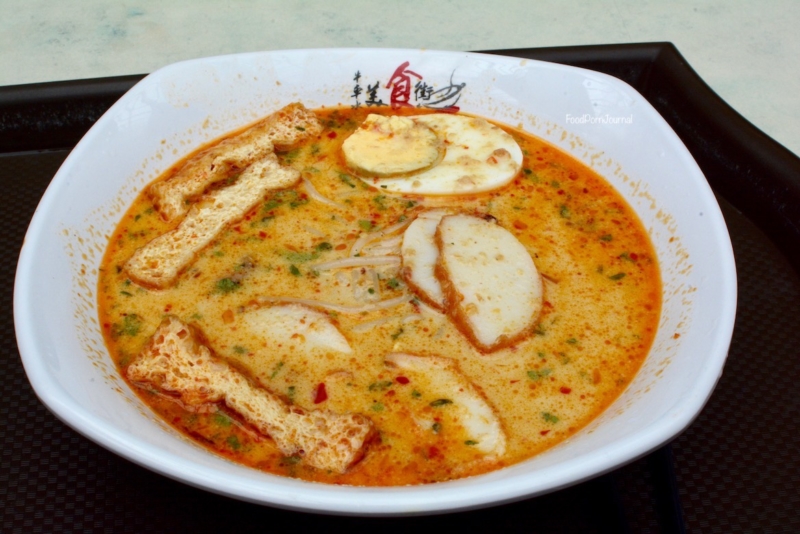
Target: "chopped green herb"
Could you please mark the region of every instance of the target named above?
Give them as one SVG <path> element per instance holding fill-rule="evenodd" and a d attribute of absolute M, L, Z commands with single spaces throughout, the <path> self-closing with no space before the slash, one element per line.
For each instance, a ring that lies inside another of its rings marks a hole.
<path fill-rule="evenodd" d="M 339 179 L 345 183 L 347 185 L 352 188 L 356 187 L 354 183 L 351 181 L 351 177 L 345 174 L 340 173 L 339 175 Z"/>
<path fill-rule="evenodd" d="M 411 396 L 414 398 L 419 398 L 421 397 L 421 393 L 419 391 L 415 390 L 414 389 L 411 393 Z"/>
<path fill-rule="evenodd" d="M 405 207 L 410 209 L 411 208 L 415 207 L 417 204 L 417 202 L 412 200 L 410 200 L 406 202 Z"/>
<path fill-rule="evenodd" d="M 552 180 L 554 181 L 551 181 L 550 185 L 555 188 L 559 188 L 560 187 L 560 183 L 558 181 Z"/>
<path fill-rule="evenodd" d="M 436 422 L 432 424 L 432 429 L 434 433 L 439 434 L 441 430 L 442 426 L 441 423 L 437 422 Z"/>
<path fill-rule="evenodd" d="M 429 403 L 430 406 L 435 407 L 440 407 L 445 405 L 452 404 L 453 401 L 449 399 L 444 398 L 440 398 Z"/>
<path fill-rule="evenodd" d="M 382 403 L 376 402 L 371 407 L 372 410 L 376 412 L 380 412 L 384 410 L 385 407 L 384 406 Z"/>
<path fill-rule="evenodd" d="M 387 286 L 392 289 L 396 289 L 400 286 L 400 282 L 395 278 L 392 278 L 387 281 Z"/>
<path fill-rule="evenodd" d="M 549 368 L 538 370 L 531 370 L 527 371 L 527 375 L 530 379 L 534 381 L 538 381 L 550 375 L 553 371 Z"/>
<path fill-rule="evenodd" d="M 387 208 L 385 204 L 386 196 L 387 195 L 377 195 L 372 199 L 374 203 L 375 203 L 379 210 L 386 210 Z"/>
<path fill-rule="evenodd" d="M 142 320 L 137 314 L 130 314 L 123 317 L 122 323 L 114 323 L 112 326 L 112 337 L 117 338 L 124 335 L 134 337 L 139 333 L 143 325 Z"/>
<path fill-rule="evenodd" d="M 290 268 L 290 273 L 295 276 L 300 276 L 301 274 L 300 270 L 294 265 L 291 265 Z"/>
<path fill-rule="evenodd" d="M 626 261 L 633 263 L 636 261 L 632 258 L 630 256 L 628 252 L 623 252 L 623 253 L 619 255 L 619 258 Z"/>
<path fill-rule="evenodd" d="M 319 258 L 319 252 L 302 252 L 289 251 L 282 254 L 290 263 L 303 263 L 314 260 Z"/>
<path fill-rule="evenodd" d="M 469 446 L 473 446 L 478 444 L 478 442 L 474 440 L 466 440 L 464 443 L 464 444 Z"/>
<path fill-rule="evenodd" d="M 287 391 L 287 395 L 290 400 L 293 400 L 296 392 L 296 387 L 294 386 L 289 386 Z"/>
<path fill-rule="evenodd" d="M 393 385 L 393 381 L 381 381 L 370 384 L 369 391 L 384 391 Z"/>
<path fill-rule="evenodd" d="M 557 423 L 560 419 L 558 417 L 548 412 L 543 412 L 542 415 L 545 422 L 553 424 Z"/>
<path fill-rule="evenodd" d="M 291 456 L 285 457 L 283 458 L 282 463 L 286 464 L 287 465 L 295 465 L 300 462 L 302 458 L 298 455 L 293 455 L 295 456 Z"/>
<path fill-rule="evenodd" d="M 328 251 L 333 249 L 333 247 L 331 243 L 327 242 L 323 242 L 315 246 L 317 251 Z"/>
<path fill-rule="evenodd" d="M 269 379 L 271 380 L 275 378 L 281 369 L 284 365 L 284 361 L 280 361 L 273 367 L 273 371 L 270 376 Z"/>
<path fill-rule="evenodd" d="M 609 242 L 613 240 L 613 236 L 610 234 L 605 234 L 599 238 L 602 241 Z"/>
<path fill-rule="evenodd" d="M 391 338 L 394 340 L 398 339 L 404 332 L 404 330 L 401 326 L 395 333 L 391 334 Z"/>
<path fill-rule="evenodd" d="M 359 220 L 358 223 L 359 227 L 363 230 L 368 231 L 372 230 L 375 226 L 373 221 L 367 220 Z"/>
<path fill-rule="evenodd" d="M 300 126 L 296 126 L 295 128 L 300 131 L 305 131 L 305 128 Z"/>
<path fill-rule="evenodd" d="M 237 436 L 234 435 L 230 435 L 226 440 L 226 442 L 233 450 L 238 451 L 241 447 L 242 446 Z"/>
<path fill-rule="evenodd" d="M 569 344 L 577 344 L 578 342 L 579 341 L 575 338 L 571 338 L 566 341 Z"/>
<path fill-rule="evenodd" d="M 232 292 L 240 288 L 241 283 L 230 278 L 222 278 L 224 279 L 218 280 L 215 286 L 215 292 L 225 294 Z"/>
<path fill-rule="evenodd" d="M 567 218 L 567 219 L 571 218 L 571 212 L 567 206 L 566 205 L 562 205 L 560 209 L 560 216 L 563 218 Z"/>
<path fill-rule="evenodd" d="M 537 335 L 543 336 L 547 333 L 546 332 L 542 324 L 541 323 L 537 324 L 533 332 Z"/>
<path fill-rule="evenodd" d="M 525 168 L 524 171 L 526 177 L 535 183 L 539 183 L 540 181 L 540 177 L 534 172 L 530 169 Z"/>
<path fill-rule="evenodd" d="M 626 276 L 626 273 L 622 272 L 615 274 L 608 277 L 610 279 L 616 281 L 620 280 Z"/>
<path fill-rule="evenodd" d="M 240 345 L 236 345 L 233 347 L 233 351 L 237 354 L 241 355 L 249 353 L 248 349 Z"/>
<path fill-rule="evenodd" d="M 223 413 L 218 412 L 214 414 L 213 419 L 214 423 L 218 425 L 223 427 L 227 427 L 231 426 L 232 422 L 230 418 Z"/>
<path fill-rule="evenodd" d="M 122 290 L 124 291 L 120 291 L 120 294 L 128 297 L 132 297 L 133 295 L 132 293 Z"/>
<path fill-rule="evenodd" d="M 372 294 L 376 293 L 375 292 L 374 288 L 368 288 L 368 293 L 372 295 Z"/>

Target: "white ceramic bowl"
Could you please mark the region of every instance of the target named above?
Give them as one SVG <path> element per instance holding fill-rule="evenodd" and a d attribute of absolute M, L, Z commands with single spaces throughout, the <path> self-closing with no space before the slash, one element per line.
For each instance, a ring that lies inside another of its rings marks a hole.
<path fill-rule="evenodd" d="M 257 53 L 201 59 L 171 65 L 150 75 L 122 97 L 90 130 L 66 160 L 48 188 L 32 220 L 20 255 L 14 298 L 16 333 L 24 367 L 39 398 L 65 423 L 101 445 L 134 462 L 185 483 L 244 500 L 294 509 L 346 514 L 420 514 L 481 507 L 545 493 L 609 471 L 660 446 L 687 427 L 708 399 L 721 373 L 730 342 L 736 306 L 735 266 L 726 226 L 704 176 L 678 137 L 641 95 L 620 80 L 596 72 L 535 61 L 476 54 L 417 50 L 333 49 Z M 107 239 L 136 192 L 191 149 L 298 99 L 309 107 L 364 104 L 374 100 L 429 104 L 449 95 L 442 103 L 522 128 L 562 148 L 604 175 L 638 212 L 656 247 L 663 279 L 664 301 L 659 331 L 650 355 L 629 388 L 603 415 L 568 441 L 526 462 L 485 475 L 434 485 L 392 488 L 337 487 L 278 477 L 235 465 L 187 441 L 153 416 L 120 378 L 104 346 L 96 314 L 96 277 Z"/>

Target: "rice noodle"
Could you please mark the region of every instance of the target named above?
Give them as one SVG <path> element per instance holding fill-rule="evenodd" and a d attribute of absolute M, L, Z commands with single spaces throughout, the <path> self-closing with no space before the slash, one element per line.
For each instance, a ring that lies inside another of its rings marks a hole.
<path fill-rule="evenodd" d="M 313 199 L 331 207 L 342 209 L 348 209 L 345 205 L 334 201 L 325 197 L 318 192 L 311 182 L 307 178 L 303 177 L 303 183 L 306 190 L 309 196 Z"/>
<path fill-rule="evenodd" d="M 407 218 L 407 219 L 376 232 L 362 234 L 356 241 L 351 248 L 350 253 L 350 257 L 357 256 L 365 246 L 370 243 L 392 234 L 403 229 L 413 221 L 413 218 Z"/>
<path fill-rule="evenodd" d="M 340 313 L 353 314 L 391 308 L 402 304 L 409 301 L 408 294 L 404 294 L 398 297 L 364 305 L 359 306 L 343 305 L 310 299 L 305 299 L 289 297 L 279 297 L 265 296 L 257 297 L 256 301 L 260 304 L 287 303 L 292 303 L 339 312 Z"/>
<path fill-rule="evenodd" d="M 391 316 L 359 324 L 354 326 L 350 330 L 355 333 L 363 333 L 371 330 L 378 326 L 382 325 L 388 322 L 396 320 L 400 318 L 400 316 Z"/>
<path fill-rule="evenodd" d="M 415 320 L 419 320 L 423 317 L 415 313 L 404 316 L 392 316 L 378 319 L 358 324 L 351 328 L 351 331 L 355 333 L 363 333 L 389 322 L 397 320 L 404 324 Z"/>
<path fill-rule="evenodd" d="M 379 255 L 394 252 L 399 254 L 403 236 L 401 235 L 395 236 L 371 243 L 362 248 L 362 253 L 370 255 Z"/>
<path fill-rule="evenodd" d="M 319 271 L 334 269 L 383 265 L 400 265 L 401 261 L 400 256 L 366 256 L 364 257 L 354 257 L 344 258 L 327 262 L 320 263 L 312 266 L 313 269 Z"/>

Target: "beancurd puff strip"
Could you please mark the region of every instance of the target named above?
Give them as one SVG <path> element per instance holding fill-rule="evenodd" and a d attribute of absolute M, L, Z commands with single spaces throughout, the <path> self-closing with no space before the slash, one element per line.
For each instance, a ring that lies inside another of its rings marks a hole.
<path fill-rule="evenodd" d="M 187 407 L 198 407 L 211 403 L 223 402 L 262 433 L 271 437 L 282 454 L 289 456 L 301 454 L 307 464 L 317 468 L 342 473 L 362 458 L 370 438 L 374 432 L 372 422 L 361 414 L 337 414 L 326 411 L 307 411 L 289 405 L 267 390 L 255 385 L 237 370 L 213 354 L 210 349 L 198 341 L 198 336 L 192 328 L 173 316 L 168 316 L 160 324 L 149 343 L 138 357 L 126 370 L 128 378 L 135 383 L 148 383 L 179 398 Z"/>
<path fill-rule="evenodd" d="M 322 131 L 322 127 L 315 115 L 301 104 L 293 103 L 265 118 L 246 130 L 207 149 L 188 161 L 169 179 L 152 184 L 148 191 L 156 208 L 165 220 L 171 221 L 185 214 L 188 210 L 187 200 L 202 194 L 209 186 L 242 170 L 276 150 L 283 151 L 293 149 L 304 140 L 317 135 Z"/>
<path fill-rule="evenodd" d="M 227 225 L 241 218 L 264 197 L 267 191 L 289 187 L 299 179 L 300 175 L 296 170 L 282 167 L 274 154 L 269 154 L 266 158 L 251 165 L 232 185 L 213 191 L 192 206 L 189 212 L 175 229 L 155 238 L 135 252 L 125 265 L 125 269 L 133 281 L 143 286 L 160 289 L 167 287 L 174 282 L 182 270 L 193 262 L 197 253 L 210 243 Z"/>

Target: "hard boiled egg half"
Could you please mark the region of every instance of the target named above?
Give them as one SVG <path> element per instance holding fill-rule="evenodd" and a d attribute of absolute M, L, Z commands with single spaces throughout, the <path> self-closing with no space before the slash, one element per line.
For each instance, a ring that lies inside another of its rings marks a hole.
<path fill-rule="evenodd" d="M 386 116 L 370 114 L 356 131 L 343 142 L 343 152 L 346 163 L 353 173 L 369 185 L 391 192 L 430 195 L 455 195 L 477 193 L 496 189 L 509 183 L 520 170 L 522 163 L 522 150 L 510 134 L 481 118 L 449 114 L 430 114 L 414 116 Z"/>

